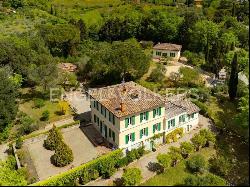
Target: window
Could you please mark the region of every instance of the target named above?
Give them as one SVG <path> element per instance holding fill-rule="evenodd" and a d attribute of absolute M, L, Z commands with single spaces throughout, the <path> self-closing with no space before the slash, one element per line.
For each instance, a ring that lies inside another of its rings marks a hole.
<path fill-rule="evenodd" d="M 113 125 L 115 125 L 115 117 L 112 113 L 113 119 Z"/>
<path fill-rule="evenodd" d="M 97 124 L 99 127 L 99 123 L 100 121 L 98 117 L 97 116 Z"/>
<path fill-rule="evenodd" d="M 157 132 L 155 131 L 160 131 L 161 129 L 161 123 L 156 123 L 158 124 L 153 125 L 153 133 Z"/>
<path fill-rule="evenodd" d="M 191 116 L 191 118 L 194 118 L 194 113 L 192 113 Z"/>
<path fill-rule="evenodd" d="M 105 107 L 104 110 L 104 115 L 106 119 L 106 111 L 107 111 Z"/>
<path fill-rule="evenodd" d="M 167 57 L 169 55 L 166 53 L 162 53 L 162 56 Z"/>
<path fill-rule="evenodd" d="M 179 123 L 181 123 L 185 122 L 185 115 L 181 115 L 180 117 L 179 115 Z"/>
<path fill-rule="evenodd" d="M 104 114 L 103 108 L 104 109 L 102 105 L 101 106 L 101 114 Z"/>
<path fill-rule="evenodd" d="M 112 122 L 111 120 L 113 120 L 111 118 L 111 114 L 113 113 L 109 112 L 109 121 Z"/>
<path fill-rule="evenodd" d="M 175 57 L 175 53 L 170 53 L 170 57 Z"/>
<path fill-rule="evenodd" d="M 153 109 L 153 117 L 158 116 L 162 115 L 161 114 L 161 107 L 160 107 L 156 109 Z"/>
<path fill-rule="evenodd" d="M 97 121 L 95 113 L 94 116 L 94 121 L 96 124 Z"/>
<path fill-rule="evenodd" d="M 157 51 L 156 52 L 156 56 L 161 56 L 161 52 Z"/>
<path fill-rule="evenodd" d="M 134 125 L 135 123 L 135 116 L 133 116 L 131 117 L 125 118 L 125 128 L 129 127 L 127 126 L 130 125 Z"/>
<path fill-rule="evenodd" d="M 96 101 L 93 102 L 94 108 L 96 107 Z"/>
<path fill-rule="evenodd" d="M 111 139 L 111 129 L 109 127 L 109 136 Z"/>
<path fill-rule="evenodd" d="M 116 132 L 112 131 L 112 138 L 115 143 L 115 133 Z"/>
<path fill-rule="evenodd" d="M 175 126 L 175 119 L 171 119 L 173 120 L 169 120 L 168 123 L 168 129 L 170 129 L 170 128 Z"/>
<path fill-rule="evenodd" d="M 99 112 L 99 104 L 100 103 L 96 102 L 97 109 Z"/>
<path fill-rule="evenodd" d="M 125 136 L 125 143 L 128 144 L 128 142 L 134 142 L 135 140 L 135 133 L 131 133 Z"/>
<path fill-rule="evenodd" d="M 148 127 L 141 129 L 140 132 L 140 138 L 142 138 L 144 136 L 148 136 Z"/>
<path fill-rule="evenodd" d="M 140 113 L 140 122 L 147 121 L 149 117 L 149 112 L 148 111 L 146 112 Z"/>

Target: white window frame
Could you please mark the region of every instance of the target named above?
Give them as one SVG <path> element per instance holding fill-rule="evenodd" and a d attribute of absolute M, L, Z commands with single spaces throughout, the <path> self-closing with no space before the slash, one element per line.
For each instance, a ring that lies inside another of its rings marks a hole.
<path fill-rule="evenodd" d="M 142 137 L 146 136 L 146 128 L 143 128 L 142 131 Z"/>
<path fill-rule="evenodd" d="M 132 125 L 132 117 L 128 117 L 128 125 Z"/>
<path fill-rule="evenodd" d="M 147 121 L 146 118 L 146 112 L 143 112 L 143 115 L 142 122 Z"/>

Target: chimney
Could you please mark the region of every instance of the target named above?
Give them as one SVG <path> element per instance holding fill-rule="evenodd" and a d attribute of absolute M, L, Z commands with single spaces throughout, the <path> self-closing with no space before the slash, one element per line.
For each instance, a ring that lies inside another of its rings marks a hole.
<path fill-rule="evenodd" d="M 121 112 L 124 112 L 125 110 L 125 106 L 123 102 L 120 103 L 120 108 Z"/>

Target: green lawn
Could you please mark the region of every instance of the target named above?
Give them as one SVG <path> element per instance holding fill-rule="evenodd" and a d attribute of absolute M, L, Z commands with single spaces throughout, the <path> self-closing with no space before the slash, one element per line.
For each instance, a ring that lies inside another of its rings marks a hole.
<path fill-rule="evenodd" d="M 155 176 L 144 183 L 140 185 L 142 186 L 168 186 L 181 185 L 184 183 L 184 179 L 190 175 L 193 175 L 186 169 L 185 164 L 185 160 L 182 160 L 176 167 L 172 167 L 168 169 L 163 173 Z M 204 148 L 199 151 L 199 152 L 193 154 L 197 154 L 199 153 L 203 155 L 207 160 L 214 154 L 215 154 L 215 149 L 211 148 Z"/>
<path fill-rule="evenodd" d="M 60 110 L 59 104 L 55 102 L 51 102 L 47 97 L 45 100 L 45 106 L 44 106 L 40 108 L 35 108 L 33 99 L 36 98 L 41 98 L 41 94 L 42 93 L 38 92 L 39 94 L 36 93 L 32 94 L 29 88 L 25 88 L 21 90 L 21 91 L 23 99 L 21 99 L 21 101 L 19 105 L 19 110 L 25 113 L 31 117 L 32 119 L 36 120 L 39 124 L 40 125 L 46 124 L 50 122 L 57 121 L 68 117 L 72 115 L 73 113 L 70 108 L 68 110 L 65 115 L 59 115 L 58 113 Z M 50 114 L 50 117 L 48 121 L 41 121 L 40 119 L 42 115 L 42 113 L 46 110 L 48 110 Z"/>

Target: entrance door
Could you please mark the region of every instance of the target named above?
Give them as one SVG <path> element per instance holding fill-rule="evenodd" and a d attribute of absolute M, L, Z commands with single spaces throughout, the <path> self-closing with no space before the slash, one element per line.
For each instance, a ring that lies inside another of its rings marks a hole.
<path fill-rule="evenodd" d="M 104 135 L 107 139 L 107 127 L 108 126 L 104 125 Z"/>
<path fill-rule="evenodd" d="M 153 150 L 154 146 L 154 142 L 152 141 L 150 141 L 150 150 Z"/>
<path fill-rule="evenodd" d="M 100 132 L 102 133 L 103 132 L 103 128 L 102 121 L 100 123 Z"/>

